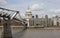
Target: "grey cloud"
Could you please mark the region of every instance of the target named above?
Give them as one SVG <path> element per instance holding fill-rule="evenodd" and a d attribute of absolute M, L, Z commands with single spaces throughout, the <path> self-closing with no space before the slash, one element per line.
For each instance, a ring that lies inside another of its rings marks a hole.
<path fill-rule="evenodd" d="M 7 4 L 7 0 L 0 0 L 0 6 L 2 6 L 6 4 Z"/>

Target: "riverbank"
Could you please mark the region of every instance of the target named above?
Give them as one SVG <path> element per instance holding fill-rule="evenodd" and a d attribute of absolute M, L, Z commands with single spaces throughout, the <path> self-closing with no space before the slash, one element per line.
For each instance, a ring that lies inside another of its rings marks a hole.
<path fill-rule="evenodd" d="M 60 27 L 39 27 L 29 26 L 31 27 L 27 27 L 27 29 L 39 29 L 44 30 L 42 29 L 47 30 L 60 30 Z M 25 27 L 21 26 L 11 26 L 11 28 L 16 29 L 21 29 Z M 0 26 L 0 29 L 3 29 L 3 26 Z"/>

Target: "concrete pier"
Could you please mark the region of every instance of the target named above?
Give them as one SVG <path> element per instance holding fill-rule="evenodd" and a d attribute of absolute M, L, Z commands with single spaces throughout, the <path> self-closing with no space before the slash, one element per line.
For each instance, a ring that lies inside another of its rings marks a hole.
<path fill-rule="evenodd" d="M 4 18 L 3 25 L 3 36 L 2 34 L 3 37 L 1 38 L 12 38 L 11 26 L 10 22 L 10 18 L 9 17 L 7 21 L 4 17 L 3 20 Z"/>

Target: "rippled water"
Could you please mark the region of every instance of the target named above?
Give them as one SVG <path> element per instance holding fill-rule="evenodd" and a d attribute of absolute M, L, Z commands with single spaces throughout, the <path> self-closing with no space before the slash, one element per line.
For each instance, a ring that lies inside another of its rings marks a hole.
<path fill-rule="evenodd" d="M 34 29 L 28 29 L 24 30 L 18 29 L 12 29 L 12 34 L 13 38 L 60 38 L 60 30 L 46 30 Z M 0 28 L 0 38 L 2 33 L 1 29 Z"/>

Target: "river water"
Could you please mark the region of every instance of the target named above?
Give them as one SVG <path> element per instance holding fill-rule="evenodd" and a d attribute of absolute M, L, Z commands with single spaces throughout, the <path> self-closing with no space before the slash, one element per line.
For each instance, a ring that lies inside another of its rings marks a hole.
<path fill-rule="evenodd" d="M 12 29 L 12 34 L 13 38 L 60 38 L 60 30 L 46 30 L 34 29 L 28 29 L 24 30 L 18 29 Z M 2 30 L 0 28 L 0 38 L 2 34 Z"/>

